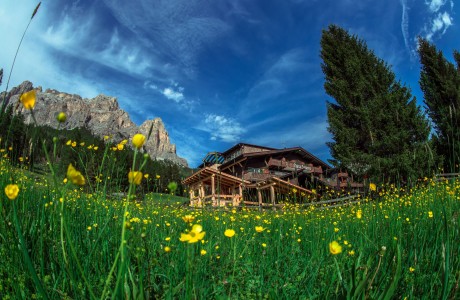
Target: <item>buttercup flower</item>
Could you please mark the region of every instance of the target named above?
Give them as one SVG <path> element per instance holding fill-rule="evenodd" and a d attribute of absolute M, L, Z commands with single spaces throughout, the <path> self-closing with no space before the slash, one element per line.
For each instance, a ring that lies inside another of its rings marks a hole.
<path fill-rule="evenodd" d="M 64 112 L 60 112 L 57 116 L 56 118 L 59 123 L 64 123 L 66 121 L 67 117 L 65 113 Z"/>
<path fill-rule="evenodd" d="M 85 179 L 81 173 L 74 168 L 72 164 L 69 164 L 66 177 L 69 180 L 74 184 L 82 186 L 83 185 L 85 185 Z"/>
<path fill-rule="evenodd" d="M 359 219 L 363 218 L 362 217 L 362 210 L 358 210 L 356 213 L 356 217 Z"/>
<path fill-rule="evenodd" d="M 339 242 L 335 241 L 334 241 L 329 244 L 329 249 L 331 254 L 336 255 L 342 252 L 342 246 L 337 243 Z"/>
<path fill-rule="evenodd" d="M 225 230 L 224 234 L 225 236 L 230 238 L 234 236 L 235 235 L 235 231 L 232 229 L 228 229 L 226 230 Z"/>
<path fill-rule="evenodd" d="M 19 187 L 15 184 L 8 184 L 5 188 L 5 193 L 7 197 L 11 200 L 13 200 L 17 198 L 19 191 Z"/>
<path fill-rule="evenodd" d="M 184 242 L 193 243 L 198 242 L 198 241 L 203 239 L 205 235 L 205 232 L 202 231 L 202 226 L 198 224 L 196 224 L 192 226 L 192 228 L 189 233 L 181 233 L 180 241 Z"/>
<path fill-rule="evenodd" d="M 193 222 L 195 218 L 194 216 L 190 215 L 186 215 L 181 218 L 185 221 L 183 222 L 189 223 Z"/>
<path fill-rule="evenodd" d="M 135 172 L 131 171 L 128 174 L 128 179 L 129 183 L 134 183 L 136 185 L 140 185 L 142 178 L 143 177 L 142 172 L 134 171 Z"/>
<path fill-rule="evenodd" d="M 264 231 L 265 229 L 261 226 L 255 226 L 256 233 L 257 231 L 259 233 Z"/>
<path fill-rule="evenodd" d="M 20 100 L 23 105 L 25 109 L 29 109 L 30 110 L 34 108 L 36 100 L 36 92 L 35 90 L 31 90 L 31 91 L 24 93 L 20 96 Z"/>
<path fill-rule="evenodd" d="M 376 191 L 376 184 L 374 183 L 370 183 L 369 185 L 369 189 L 372 191 Z"/>
<path fill-rule="evenodd" d="M 143 134 L 135 134 L 132 139 L 132 144 L 138 149 L 139 149 L 144 145 L 146 138 Z"/>

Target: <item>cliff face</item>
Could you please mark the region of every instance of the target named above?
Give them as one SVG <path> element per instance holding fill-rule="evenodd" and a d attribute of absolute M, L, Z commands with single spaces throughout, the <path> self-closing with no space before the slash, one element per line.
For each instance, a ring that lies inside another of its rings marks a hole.
<path fill-rule="evenodd" d="M 95 135 L 101 138 L 106 135 L 113 136 L 113 141 L 118 142 L 124 139 L 128 139 L 137 133 L 141 133 L 147 136 L 152 125 L 152 132 L 150 138 L 145 144 L 144 149 L 149 154 L 152 159 L 163 160 L 167 159 L 183 166 L 187 166 L 187 161 L 177 156 L 175 145 L 170 143 L 169 136 L 161 119 L 157 118 L 151 120 L 147 120 L 139 127 L 134 124 L 127 113 L 119 107 L 117 99 L 109 96 L 101 95 L 91 99 L 82 98 L 81 96 L 69 94 L 49 89 L 43 92 L 41 87 L 35 88 L 37 92 L 37 100 L 34 112 L 38 125 L 47 125 L 56 128 L 57 126 L 56 115 L 61 111 L 67 113 L 67 120 L 62 127 L 69 129 L 80 127 L 86 127 Z M 13 111 L 16 113 L 21 112 L 24 116 L 27 123 L 32 122 L 31 115 L 23 107 L 19 101 L 19 98 L 22 93 L 32 90 L 33 86 L 31 82 L 25 81 L 19 86 L 14 88 L 5 96 L 9 105 L 13 105 Z"/>

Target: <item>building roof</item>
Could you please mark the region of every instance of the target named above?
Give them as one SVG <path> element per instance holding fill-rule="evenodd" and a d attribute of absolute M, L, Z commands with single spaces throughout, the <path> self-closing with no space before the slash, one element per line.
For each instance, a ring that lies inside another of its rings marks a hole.
<path fill-rule="evenodd" d="M 218 180 L 221 184 L 229 186 L 241 184 L 250 184 L 250 182 L 241 178 L 239 178 L 209 167 L 205 167 L 201 169 L 193 174 L 182 181 L 182 184 L 191 185 L 207 179 L 211 177 L 212 175 L 216 176 L 216 180 Z"/>
<path fill-rule="evenodd" d="M 267 147 L 253 144 L 245 143 L 238 143 L 222 153 L 223 156 L 228 153 L 231 152 L 237 148 L 240 148 L 242 146 L 247 146 L 260 148 L 268 150 L 276 150 L 275 148 Z"/>
<path fill-rule="evenodd" d="M 235 161 L 245 159 L 243 158 L 262 156 L 273 155 L 287 153 L 291 152 L 295 152 L 299 154 L 305 158 L 312 160 L 316 164 L 327 170 L 331 168 L 328 164 L 312 154 L 301 147 L 293 147 L 291 148 L 278 149 L 270 148 L 273 150 L 264 151 L 260 152 L 244 153 L 236 157 L 232 160 L 228 161 L 220 166 L 220 169 L 225 169 L 225 167 L 231 164 Z M 258 146 L 253 145 L 257 148 Z"/>

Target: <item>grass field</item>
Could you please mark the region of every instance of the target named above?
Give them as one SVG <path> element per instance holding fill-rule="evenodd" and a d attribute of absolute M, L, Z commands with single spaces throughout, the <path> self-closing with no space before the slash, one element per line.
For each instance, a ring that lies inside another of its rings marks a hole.
<path fill-rule="evenodd" d="M 0 299 L 181 299 L 185 298 L 218 299 L 224 298 L 241 299 L 330 299 L 346 297 L 352 299 L 458 299 L 458 284 L 460 276 L 459 242 L 460 180 L 421 180 L 418 186 L 409 190 L 394 186 L 378 186 L 372 200 L 366 198 L 352 206 L 324 209 L 305 209 L 292 205 L 283 210 L 252 210 L 245 208 L 208 209 L 191 209 L 183 205 L 186 199 L 165 194 L 148 194 L 140 202 L 111 198 L 100 192 L 88 193 L 80 186 L 56 180 L 56 185 L 42 177 L 12 167 L 7 157 L 1 160 L 0 183 L 3 188 L 13 183 L 20 187 L 16 198 L 9 200 L 4 192 L 1 199 L 0 248 Z"/>

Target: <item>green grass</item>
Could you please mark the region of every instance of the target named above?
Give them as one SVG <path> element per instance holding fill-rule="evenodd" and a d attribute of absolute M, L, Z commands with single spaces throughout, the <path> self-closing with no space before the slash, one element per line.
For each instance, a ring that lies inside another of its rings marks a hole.
<path fill-rule="evenodd" d="M 319 210 L 302 210 L 295 206 L 285 210 L 250 211 L 245 209 L 190 209 L 183 204 L 187 199 L 166 194 L 148 194 L 140 201 L 127 202 L 120 199 L 112 199 L 101 193 L 87 194 L 82 188 L 68 184 L 56 188 L 30 173 L 11 168 L 5 158 L 1 163 L 0 186 L 5 187 L 12 179 L 20 186 L 19 196 L 12 202 L 3 194 L 0 207 L 2 221 L 0 225 L 0 299 L 24 299 L 39 298 L 60 299 L 121 298 L 136 299 L 179 298 L 290 299 L 333 298 L 412 299 L 453 299 L 457 297 L 460 273 L 459 248 L 459 181 L 422 181 L 417 188 L 406 190 L 390 186 L 379 186 L 379 196 L 373 200 L 367 199 L 353 206 Z M 194 224 L 201 224 L 206 234 L 203 241 L 191 244 L 181 242 L 179 238 Z M 18 246 L 19 234 L 15 227 L 15 205 L 18 224 L 24 239 L 26 254 Z M 329 244 L 336 240 L 342 247 L 342 252 L 336 255 L 329 253 Z M 122 227 L 125 231 L 124 264 L 119 260 Z M 64 239 L 61 238 L 61 196 L 65 199 L 62 212 L 65 218 Z M 237 232 L 231 239 L 223 235 L 227 228 Z M 181 218 L 191 214 L 195 220 L 188 224 Z M 262 226 L 265 230 L 257 232 L 255 226 Z M 123 219 L 125 207 L 127 212 L 124 226 Z M 111 270 L 114 276 L 106 281 Z M 360 209 L 362 218 L 356 217 Z"/>

